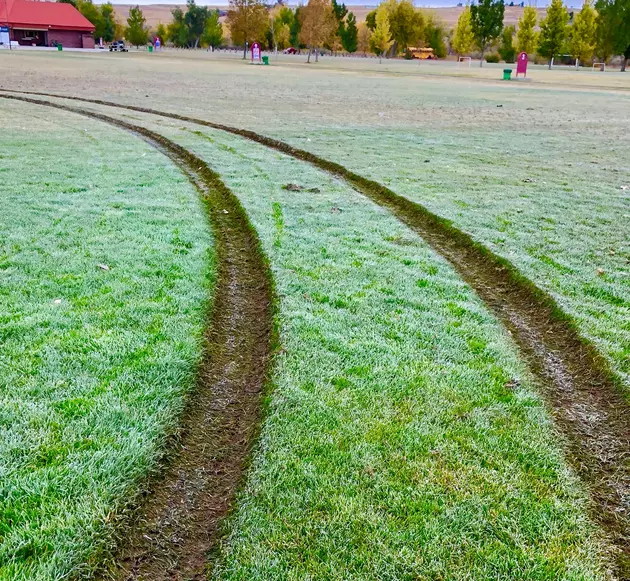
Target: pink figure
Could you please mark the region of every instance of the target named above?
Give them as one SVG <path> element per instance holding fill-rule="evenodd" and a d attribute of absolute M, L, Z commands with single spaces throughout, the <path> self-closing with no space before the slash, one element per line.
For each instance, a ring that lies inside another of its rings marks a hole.
<path fill-rule="evenodd" d="M 260 43 L 256 42 L 252 44 L 251 48 L 252 58 L 252 62 L 260 62 L 261 60 L 261 48 Z"/>
<path fill-rule="evenodd" d="M 516 77 L 518 77 L 519 73 L 522 73 L 525 78 L 526 76 L 527 67 L 528 63 L 528 56 L 526 52 L 521 52 L 518 57 L 517 64 Z"/>

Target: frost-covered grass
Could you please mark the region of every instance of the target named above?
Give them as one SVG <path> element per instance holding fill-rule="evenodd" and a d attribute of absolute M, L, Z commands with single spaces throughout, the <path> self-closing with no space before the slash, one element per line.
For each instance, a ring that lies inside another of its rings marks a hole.
<path fill-rule="evenodd" d="M 606 578 L 603 550 L 598 531 L 587 518 L 584 493 L 563 459 L 558 438 L 509 337 L 449 266 L 389 214 L 336 181 L 306 165 L 230 136 L 193 126 L 133 113 L 133 121 L 156 128 L 209 162 L 242 201 L 270 259 L 279 298 L 280 351 L 274 369 L 267 414 L 246 485 L 227 528 L 228 535 L 217 558 L 213 578 L 222 580 L 337 579 L 585 580 Z M 319 189 L 318 193 L 285 191 L 282 186 L 288 182 Z"/>
<path fill-rule="evenodd" d="M 381 67 L 375 59 L 323 59 L 319 65 L 304 65 L 299 58 L 284 58 L 268 67 L 249 66 L 233 56 L 166 52 L 155 58 L 139 55 L 113 61 L 106 55 L 79 55 L 17 54 L 4 58 L 6 86 L 69 93 L 158 108 L 252 129 L 293 143 L 390 186 L 394 191 L 425 204 L 509 260 L 535 283 L 550 292 L 577 323 L 582 333 L 597 344 L 630 389 L 630 172 L 627 153 L 630 149 L 630 94 L 627 76 L 620 73 L 530 68 L 530 82 L 500 82 L 500 66 L 458 70 L 454 63 L 385 62 Z"/>
<path fill-rule="evenodd" d="M 167 159 L 139 139 L 108 126 L 70 114 L 2 100 L 0 106 L 3 134 L 0 152 L 0 407 L 0 579 L 8 581 L 48 581 L 90 569 L 111 539 L 117 518 L 154 466 L 167 433 L 175 427 L 185 392 L 192 387 L 214 272 L 212 241 L 196 191 Z"/>

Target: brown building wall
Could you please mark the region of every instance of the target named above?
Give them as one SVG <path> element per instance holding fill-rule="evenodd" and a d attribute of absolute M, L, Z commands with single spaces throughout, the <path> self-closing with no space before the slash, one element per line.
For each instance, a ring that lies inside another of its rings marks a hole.
<path fill-rule="evenodd" d="M 94 48 L 94 40 L 91 34 L 78 31 L 56 30 L 52 29 L 48 31 L 48 45 L 52 46 L 55 42 L 69 48 Z"/>

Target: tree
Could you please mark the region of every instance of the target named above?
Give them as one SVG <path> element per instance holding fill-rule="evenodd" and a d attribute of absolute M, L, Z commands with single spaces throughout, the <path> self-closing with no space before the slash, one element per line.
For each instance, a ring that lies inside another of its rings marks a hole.
<path fill-rule="evenodd" d="M 370 43 L 372 32 L 365 21 L 358 24 L 357 46 L 358 50 L 365 56 L 367 55 L 367 51 L 370 50 Z"/>
<path fill-rule="evenodd" d="M 479 0 L 479 4 L 471 4 L 471 26 L 475 40 L 477 46 L 481 52 L 480 66 L 482 66 L 485 52 L 496 41 L 500 35 L 503 27 L 504 9 L 504 4 L 503 0 Z"/>
<path fill-rule="evenodd" d="M 290 45 L 297 48 L 301 48 L 299 37 L 301 28 L 300 13 L 303 7 L 299 6 L 295 10 L 293 22 L 290 26 Z"/>
<path fill-rule="evenodd" d="M 202 35 L 200 41 L 202 45 L 211 48 L 212 50 L 223 43 L 223 32 L 222 25 L 219 20 L 219 10 L 211 10 L 206 20 L 205 27 Z"/>
<path fill-rule="evenodd" d="M 447 56 L 448 52 L 445 40 L 447 33 L 444 23 L 433 14 L 429 13 L 425 19 L 424 31 L 423 33 L 424 45 L 433 49 L 435 55 L 439 58 L 443 58 Z"/>
<path fill-rule="evenodd" d="M 187 0 L 187 10 L 184 16 L 184 21 L 187 31 L 187 46 L 195 48 L 199 45 L 201 37 L 204 33 L 209 15 L 208 8 L 206 7 L 197 6 L 194 0 Z"/>
<path fill-rule="evenodd" d="M 247 45 L 263 39 L 268 26 L 268 19 L 267 10 L 264 4 L 259 0 L 229 0 L 229 8 L 226 21 L 229 27 L 231 39 L 234 44 L 245 46 L 243 59 L 247 59 Z"/>
<path fill-rule="evenodd" d="M 371 32 L 373 32 L 376 28 L 376 17 L 377 9 L 370 11 L 366 16 L 366 20 L 365 18 L 366 25 Z"/>
<path fill-rule="evenodd" d="M 146 27 L 146 20 L 140 7 L 130 7 L 129 16 L 127 19 L 127 27 L 125 31 L 125 37 L 131 44 L 136 46 L 143 45 L 148 42 L 148 31 Z"/>
<path fill-rule="evenodd" d="M 184 14 L 181 8 L 177 7 L 172 10 L 173 21 L 167 26 L 168 39 L 177 47 L 183 47 L 187 46 L 188 36 L 188 31 L 184 19 Z"/>
<path fill-rule="evenodd" d="M 565 43 L 567 36 L 567 27 L 569 19 L 568 11 L 561 0 L 552 0 L 551 4 L 548 8 L 546 17 L 541 21 L 539 38 L 538 51 L 540 55 L 549 59 L 549 69 L 551 69 L 554 56 L 560 53 Z"/>
<path fill-rule="evenodd" d="M 379 56 L 379 63 L 382 62 L 382 55 L 390 48 L 393 43 L 391 39 L 391 34 L 389 25 L 387 8 L 385 4 L 381 4 L 376 12 L 375 19 L 375 28 L 370 39 L 370 46 L 372 51 Z"/>
<path fill-rule="evenodd" d="M 518 22 L 517 41 L 517 48 L 518 52 L 525 52 L 532 55 L 535 52 L 538 41 L 538 35 L 535 29 L 537 18 L 537 10 L 532 6 L 526 6 L 521 17 Z"/>
<path fill-rule="evenodd" d="M 98 38 L 97 31 L 101 32 L 102 26 L 102 14 L 99 8 L 93 4 L 92 0 L 80 0 L 82 1 L 77 1 L 76 6 L 80 13 L 95 26 L 95 38 Z"/>
<path fill-rule="evenodd" d="M 345 20 L 348 10 L 343 3 L 339 4 L 336 0 L 332 0 L 331 6 L 332 6 L 333 13 L 337 22 L 337 28 L 336 35 L 343 47 L 343 39 L 345 35 L 346 31 L 346 25 Z"/>
<path fill-rule="evenodd" d="M 358 29 L 356 23 L 356 16 L 351 12 L 347 16 L 344 34 L 341 39 L 344 50 L 349 53 L 356 53 L 358 46 Z"/>
<path fill-rule="evenodd" d="M 512 25 L 504 27 L 501 38 L 501 44 L 498 50 L 500 57 L 507 63 L 514 63 L 516 59 L 516 50 L 513 44 L 513 39 L 515 31 L 515 27 Z"/>
<path fill-rule="evenodd" d="M 102 28 L 98 37 L 95 30 L 95 38 L 100 38 L 102 37 L 105 42 L 111 42 L 115 40 L 116 24 L 114 13 L 114 6 L 110 3 L 106 3 L 101 6 L 101 24 Z"/>
<path fill-rule="evenodd" d="M 160 22 L 157 27 L 155 33 L 155 38 L 159 38 L 162 44 L 165 44 L 168 39 L 168 33 L 166 27 Z"/>
<path fill-rule="evenodd" d="M 471 52 L 474 46 L 475 39 L 472 31 L 470 7 L 466 6 L 460 15 L 457 22 L 452 41 L 453 50 L 460 56 Z"/>
<path fill-rule="evenodd" d="M 409 47 L 415 46 L 422 37 L 424 26 L 424 19 L 422 13 L 416 10 L 412 3 L 408 0 L 391 0 L 387 3 L 388 13 L 388 20 L 392 39 L 394 42 L 395 48 L 394 52 L 407 51 Z"/>
<path fill-rule="evenodd" d="M 605 59 L 614 54 L 622 55 L 621 71 L 624 72 L 626 68 L 628 59 L 630 59 L 630 0 L 597 0 L 596 9 L 599 14 L 597 22 L 597 52 L 599 56 Z"/>
<path fill-rule="evenodd" d="M 300 42 L 309 48 L 307 62 L 310 62 L 311 53 L 315 48 L 316 62 L 318 61 L 319 48 L 332 40 L 336 33 L 338 24 L 331 5 L 328 0 L 309 0 L 308 4 L 301 8 L 299 16 L 301 27 L 299 38 Z"/>
<path fill-rule="evenodd" d="M 597 14 L 591 4 L 590 0 L 585 0 L 582 10 L 575 15 L 574 22 L 569 31 L 569 49 L 572 56 L 576 58 L 578 63 L 580 62 L 584 63 L 592 59 L 595 50 L 596 42 L 596 34 Z"/>
<path fill-rule="evenodd" d="M 57 0 L 58 3 L 63 3 L 70 4 L 76 8 L 77 7 L 77 3 L 76 0 Z"/>

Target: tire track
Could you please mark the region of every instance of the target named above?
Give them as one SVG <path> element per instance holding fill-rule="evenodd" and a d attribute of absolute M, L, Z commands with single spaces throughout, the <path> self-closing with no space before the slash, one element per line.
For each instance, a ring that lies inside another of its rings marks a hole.
<path fill-rule="evenodd" d="M 228 511 L 242 476 L 261 415 L 261 396 L 267 376 L 274 337 L 273 318 L 273 293 L 270 271 L 261 250 L 257 236 L 238 200 L 219 178 L 203 161 L 173 142 L 144 128 L 104 115 L 45 101 L 9 96 L 0 96 L 61 109 L 106 122 L 134 133 L 161 151 L 177 164 L 199 190 L 214 231 L 218 263 L 218 275 L 212 312 L 206 327 L 203 357 L 199 369 L 196 389 L 189 397 L 181 422 L 181 431 L 171 450 L 165 473 L 153 479 L 128 536 L 121 540 L 121 550 L 103 574 L 107 579 L 161 581 L 205 579 L 207 555 L 214 545 L 219 533 L 219 524 Z"/>
<path fill-rule="evenodd" d="M 388 210 L 419 235 L 436 251 L 452 264 L 461 277 L 472 287 L 510 332 L 539 383 L 541 392 L 554 416 L 556 425 L 564 435 L 568 458 L 591 494 L 591 517 L 606 531 L 615 551 L 616 573 L 620 579 L 630 580 L 630 404 L 623 394 L 621 383 L 605 359 L 589 341 L 582 337 L 571 318 L 565 314 L 552 297 L 523 276 L 513 264 L 489 250 L 448 221 L 376 182 L 363 177 L 340 165 L 280 141 L 249 131 L 186 116 L 139 107 L 77 97 L 30 92 L 41 96 L 73 100 L 140 112 L 200 125 L 238 135 L 310 164 L 344 180 L 357 191 Z"/>

